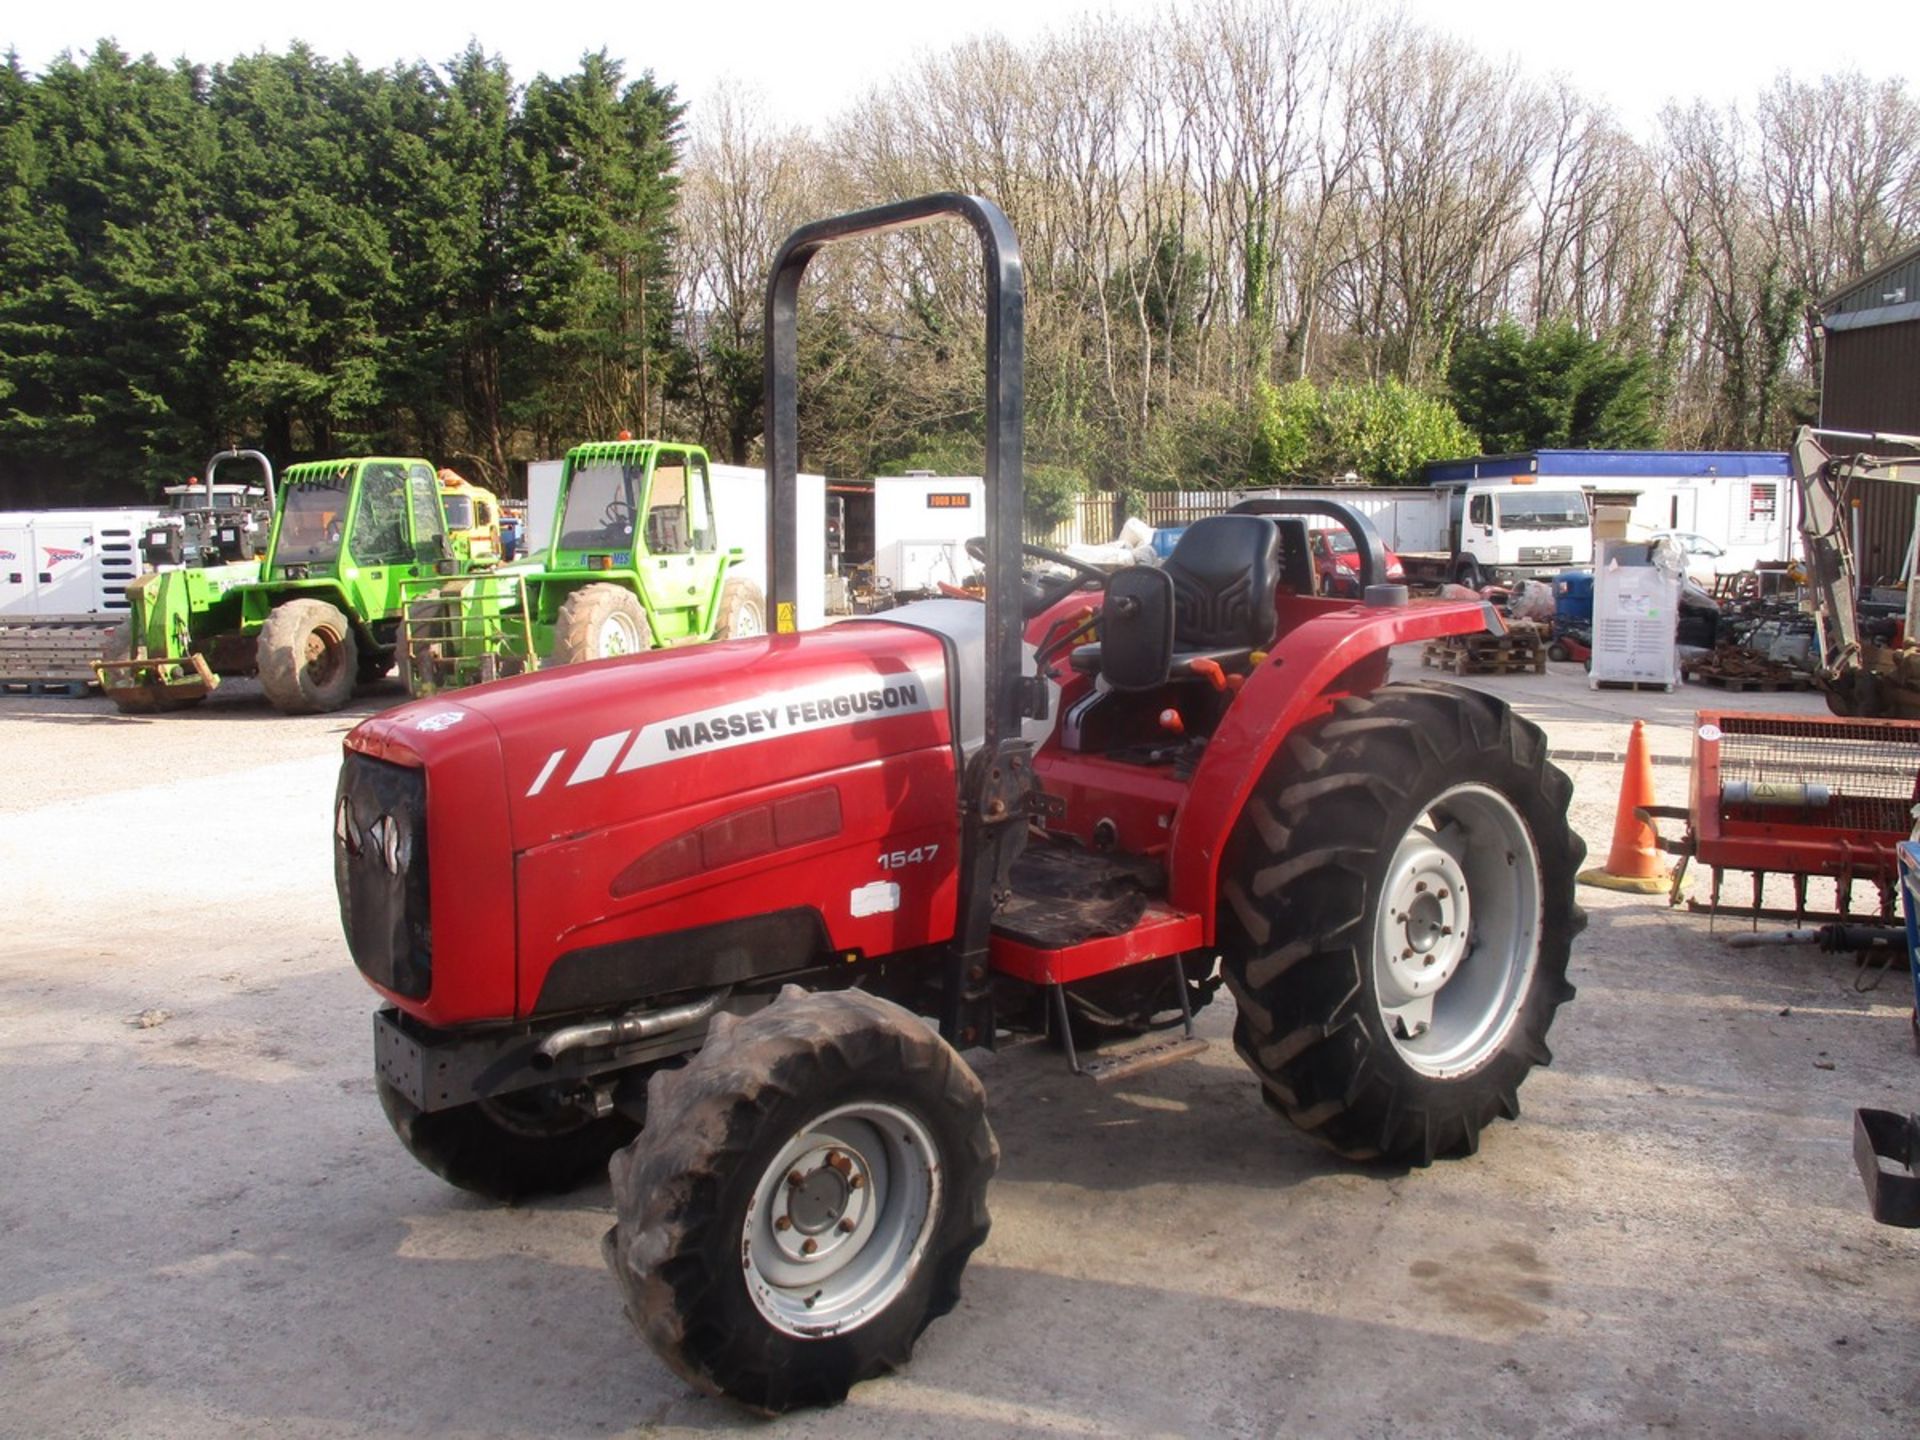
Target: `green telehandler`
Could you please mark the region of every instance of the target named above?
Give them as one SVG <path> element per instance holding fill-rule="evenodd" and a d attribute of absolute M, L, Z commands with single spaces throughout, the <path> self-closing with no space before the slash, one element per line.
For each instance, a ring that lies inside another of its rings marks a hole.
<path fill-rule="evenodd" d="M 395 665 L 404 589 L 412 581 L 435 583 L 461 571 L 449 538 L 434 467 L 416 458 L 362 457 L 297 464 L 282 475 L 270 537 L 252 576 L 231 567 L 165 569 L 142 577 L 128 588 L 130 619 L 95 670 L 106 693 L 124 713 L 147 713 L 196 705 L 227 676 L 257 675 L 270 702 L 285 714 L 334 711 L 348 702 L 356 685 L 378 679 Z"/>
<path fill-rule="evenodd" d="M 762 634 L 766 629 L 765 600 L 753 582 L 736 572 L 743 551 L 722 548 L 717 537 L 708 457 L 699 447 L 625 438 L 576 446 L 564 458 L 550 541 L 543 552 L 485 573 L 409 579 L 400 646 L 401 669 L 415 697 L 542 668 L 712 640 Z"/>

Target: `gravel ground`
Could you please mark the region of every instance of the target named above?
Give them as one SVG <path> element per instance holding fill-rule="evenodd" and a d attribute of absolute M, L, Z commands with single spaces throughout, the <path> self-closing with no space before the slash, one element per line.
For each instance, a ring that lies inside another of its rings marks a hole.
<path fill-rule="evenodd" d="M 369 993 L 346 959 L 333 900 L 326 824 L 339 738 L 356 717 L 401 698 L 390 685 L 347 714 L 291 721 L 236 682 L 194 716 L 126 720 L 101 701 L 0 700 L 0 868 L 7 896 L 0 936 L 0 1237 L 0 1435 L 557 1436 L 734 1430 L 802 1436 L 977 1434 L 1912 1435 L 1920 1402 L 1915 1236 L 1871 1224 L 1848 1148 L 1854 1106 L 1915 1107 L 1920 1080 L 1900 977 L 1863 991 L 1853 962 L 1800 949 L 1731 950 L 1700 918 L 1637 896 L 1583 890 L 1593 921 L 1573 956 L 1579 996 L 1554 1029 L 1555 1064 L 1528 1082 L 1523 1120 L 1490 1129 L 1478 1156 L 1407 1174 L 1341 1164 L 1267 1114 L 1230 1046 L 1231 1003 L 1202 1012 L 1208 1055 L 1104 1089 L 1073 1077 L 1044 1049 L 1020 1048 L 981 1061 L 1004 1154 L 990 1241 L 973 1262 L 962 1307 L 930 1329 L 906 1375 L 862 1387 L 845 1407 L 767 1425 L 690 1391 L 654 1361 L 625 1324 L 596 1244 L 610 1217 L 605 1184 L 558 1202 L 498 1209 L 448 1189 L 405 1157 L 381 1118 L 370 1078 Z M 1617 755 L 1632 717 L 1647 716 L 1658 754 L 1684 756 L 1695 705 L 1818 711 L 1806 697 L 1589 693 L 1572 666 L 1495 682 L 1569 754 Z M 1576 826 L 1603 856 L 1622 768 L 1609 759 L 1572 761 Z M 1683 802 L 1686 766 L 1661 764 L 1660 800 Z"/>

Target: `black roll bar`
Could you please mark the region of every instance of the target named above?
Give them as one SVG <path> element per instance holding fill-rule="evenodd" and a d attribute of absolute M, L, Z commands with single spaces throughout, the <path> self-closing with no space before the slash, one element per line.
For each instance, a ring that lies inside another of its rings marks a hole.
<path fill-rule="evenodd" d="M 796 627 L 798 563 L 797 296 L 806 266 L 821 249 L 842 240 L 906 229 L 948 216 L 967 220 L 982 242 L 986 289 L 986 450 L 984 471 L 987 529 L 985 670 L 986 688 L 985 736 L 988 749 L 1019 734 L 1023 699 L 1021 680 L 1021 558 L 1023 495 L 1024 362 L 1023 358 L 1024 280 L 1018 240 L 1000 207 L 981 197 L 948 192 L 924 196 L 806 224 L 790 234 L 774 261 L 766 296 L 765 421 L 769 481 L 768 572 L 771 628 L 779 634 Z"/>
<path fill-rule="evenodd" d="M 1366 587 L 1388 583 L 1384 544 L 1364 512 L 1342 501 L 1305 497 L 1281 499 L 1252 499 L 1235 504 L 1227 513 L 1265 515 L 1308 514 L 1325 516 L 1337 520 L 1353 539 L 1360 562 L 1360 581 L 1363 594 Z"/>

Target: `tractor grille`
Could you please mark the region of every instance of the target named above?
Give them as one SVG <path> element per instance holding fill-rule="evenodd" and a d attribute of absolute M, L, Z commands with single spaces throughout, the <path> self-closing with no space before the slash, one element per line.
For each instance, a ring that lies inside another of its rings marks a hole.
<path fill-rule="evenodd" d="M 342 767 L 333 819 L 335 877 L 344 931 L 356 965 L 372 982 L 410 1000 L 424 998 L 431 988 L 432 954 L 424 771 L 349 752 Z"/>
<path fill-rule="evenodd" d="M 1573 554 L 1572 545 L 1523 547 L 1518 548 L 1519 564 L 1550 564 L 1571 562 Z"/>
<path fill-rule="evenodd" d="M 1721 793 L 1732 783 L 1826 786 L 1831 793 L 1827 804 L 1819 807 L 1722 803 L 1722 813 L 1729 819 L 1802 826 L 1813 825 L 1859 832 L 1862 842 L 1905 840 L 1915 824 L 1911 809 L 1920 797 L 1920 725 L 1909 722 L 1736 715 L 1723 713 L 1713 717 L 1723 734 L 1718 744 Z"/>

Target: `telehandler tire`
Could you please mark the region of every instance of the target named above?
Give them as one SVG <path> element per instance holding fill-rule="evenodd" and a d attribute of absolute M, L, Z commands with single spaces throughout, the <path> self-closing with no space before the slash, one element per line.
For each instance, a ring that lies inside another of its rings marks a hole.
<path fill-rule="evenodd" d="M 122 676 L 117 676 L 120 683 L 108 682 L 103 686 L 104 692 L 121 713 L 132 715 L 163 713 L 192 708 L 206 698 L 205 693 L 187 697 L 162 697 Z M 109 661 L 124 661 L 134 658 L 132 623 L 130 619 L 113 631 L 103 648 L 102 659 Z"/>
<path fill-rule="evenodd" d="M 958 1302 L 961 1272 L 990 1229 L 985 1196 L 1000 1153 L 985 1114 L 985 1092 L 966 1062 L 927 1025 L 892 1003 L 855 991 L 810 994 L 789 986 L 773 1004 L 743 1020 L 716 1020 L 703 1049 L 682 1069 L 655 1073 L 648 1094 L 649 1126 L 611 1165 L 618 1220 L 602 1246 L 634 1325 L 674 1371 L 693 1384 L 768 1413 L 839 1402 L 856 1382 L 905 1366 L 919 1333 Z"/>
<path fill-rule="evenodd" d="M 640 1126 L 618 1112 L 598 1119 L 571 1107 L 555 1107 L 538 1091 L 432 1112 L 422 1112 L 384 1080 L 378 1082 L 379 1097 L 387 1118 L 405 1147 L 423 1166 L 452 1185 L 493 1200 L 508 1202 L 536 1196 L 571 1192 L 605 1173 L 609 1157 L 632 1140 Z"/>
<path fill-rule="evenodd" d="M 1571 942 L 1586 921 L 1574 898 L 1575 876 L 1586 849 L 1565 819 L 1572 783 L 1548 759 L 1544 735 L 1493 697 L 1438 684 L 1392 684 L 1339 702 L 1331 715 L 1288 739 L 1251 796 L 1223 861 L 1221 932 L 1225 975 L 1237 1002 L 1236 1047 L 1264 1084 L 1266 1100 L 1306 1133 L 1346 1157 L 1419 1165 L 1475 1151 L 1481 1130 L 1496 1117 L 1518 1118 L 1517 1088 L 1535 1066 L 1551 1063 L 1546 1038 L 1558 1006 L 1575 994 L 1566 977 Z"/>
<path fill-rule="evenodd" d="M 723 588 L 713 633 L 716 640 L 761 636 L 767 633 L 765 601 L 758 587 L 746 578 L 737 576 L 727 580 Z"/>
<path fill-rule="evenodd" d="M 548 665 L 565 665 L 645 652 L 652 648 L 651 630 L 644 607 L 632 592 L 616 584 L 602 582 L 584 585 L 567 595 L 556 615 L 554 644 Z"/>
<path fill-rule="evenodd" d="M 257 676 L 271 704 L 284 714 L 311 714 L 335 711 L 350 702 L 358 675 L 358 643 L 351 624 L 339 608 L 318 599 L 293 599 L 282 602 L 269 615 L 258 637 L 256 655 Z"/>

